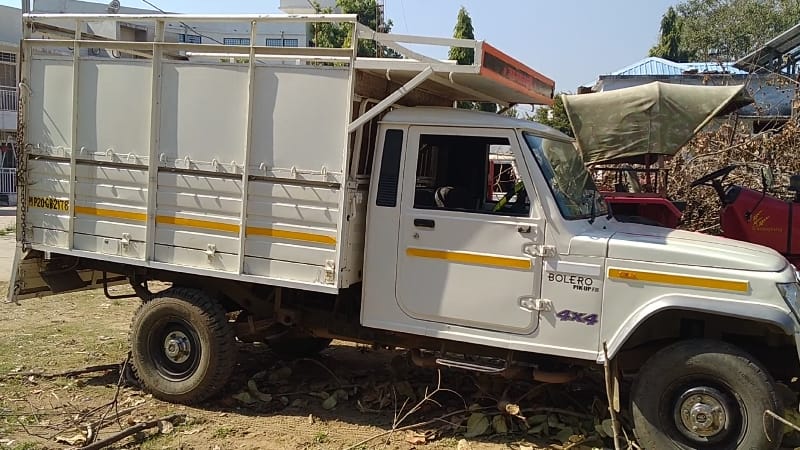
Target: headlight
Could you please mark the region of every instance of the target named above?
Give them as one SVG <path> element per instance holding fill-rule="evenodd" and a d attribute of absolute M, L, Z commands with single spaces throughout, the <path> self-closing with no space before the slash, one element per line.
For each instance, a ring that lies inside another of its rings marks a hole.
<path fill-rule="evenodd" d="M 796 319 L 800 322 L 800 285 L 796 282 L 792 282 L 790 283 L 778 283 L 777 287 L 783 298 L 794 314 Z"/>

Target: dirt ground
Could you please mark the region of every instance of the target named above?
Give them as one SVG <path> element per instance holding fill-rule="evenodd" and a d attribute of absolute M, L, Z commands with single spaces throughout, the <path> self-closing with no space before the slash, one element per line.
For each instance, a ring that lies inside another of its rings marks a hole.
<path fill-rule="evenodd" d="M 554 443 L 553 448 L 588 448 L 604 445 L 594 427 L 603 425 L 591 412 L 605 410 L 595 386 L 580 385 L 556 390 L 531 385 L 478 378 L 462 372 L 411 369 L 400 351 L 371 349 L 336 341 L 316 359 L 283 363 L 263 345 L 240 344 L 240 364 L 222 394 L 196 408 L 162 403 L 133 386 L 118 387 L 119 369 L 66 377 L 49 378 L 38 375 L 125 361 L 128 349 L 128 325 L 139 300 L 108 300 L 100 291 L 61 295 L 24 301 L 19 304 L 0 303 L 0 448 L 19 450 L 78 447 L 84 443 L 89 424 L 130 411 L 100 429 L 100 439 L 142 422 L 174 414 L 186 415 L 182 421 L 153 428 L 121 441 L 110 448 L 177 449 L 405 449 L 416 448 L 473 450 L 542 448 Z M 399 431 L 364 442 L 389 430 L 441 417 L 414 431 Z M 441 390 L 424 403 L 425 392 L 433 392 L 441 376 Z M 421 405 L 409 416 L 401 418 L 416 405 Z M 5 292 L 6 284 L 0 282 L 0 292 Z M 478 437 L 464 437 L 482 431 Z"/>

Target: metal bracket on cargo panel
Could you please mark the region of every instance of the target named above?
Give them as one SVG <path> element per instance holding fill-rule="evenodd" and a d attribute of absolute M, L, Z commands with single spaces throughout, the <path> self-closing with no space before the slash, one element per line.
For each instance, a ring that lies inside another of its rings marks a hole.
<path fill-rule="evenodd" d="M 524 244 L 522 252 L 525 254 L 534 257 L 541 257 L 545 258 L 554 257 L 557 255 L 556 248 L 550 245 Z"/>
<path fill-rule="evenodd" d="M 130 244 L 131 236 L 129 233 L 123 233 L 122 236 L 120 243 L 123 248 L 123 249 L 127 250 Z"/>
<path fill-rule="evenodd" d="M 217 251 L 216 246 L 215 244 L 208 244 L 205 253 L 210 261 L 213 258 Z"/>
<path fill-rule="evenodd" d="M 325 277 L 324 282 L 327 284 L 333 284 L 335 280 L 335 271 L 336 267 L 335 265 L 335 261 L 331 260 L 326 260 L 325 265 L 324 274 L 325 272 Z"/>

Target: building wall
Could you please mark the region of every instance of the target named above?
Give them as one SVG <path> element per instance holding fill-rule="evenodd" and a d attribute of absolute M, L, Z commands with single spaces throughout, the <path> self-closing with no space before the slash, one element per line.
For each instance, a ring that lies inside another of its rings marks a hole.
<path fill-rule="evenodd" d="M 240 24 L 226 23 L 217 24 L 209 23 L 194 23 L 188 22 L 184 24 L 175 22 L 166 24 L 166 40 L 175 42 L 179 41 L 180 35 L 186 34 L 200 37 L 201 43 L 206 44 L 224 44 L 226 39 L 250 39 L 250 25 L 244 22 Z M 298 22 L 296 23 L 282 23 L 260 24 L 258 28 L 256 45 L 266 45 L 268 39 L 280 40 L 288 46 L 295 46 L 304 47 L 308 46 L 311 36 L 309 28 L 305 23 Z"/>
<path fill-rule="evenodd" d="M 17 126 L 17 111 L 0 111 L 0 141 L 4 142 L 5 133 L 11 134 L 16 132 Z"/>
<path fill-rule="evenodd" d="M 0 6 L 0 43 L 9 43 L 18 46 L 22 36 L 21 12 L 20 9 L 4 6 Z"/>
<path fill-rule="evenodd" d="M 316 12 L 310 5 L 308 0 L 281 0 L 280 3 L 279 9 L 288 14 L 308 14 Z M 316 0 L 322 9 L 330 8 L 336 10 L 336 0 Z"/>

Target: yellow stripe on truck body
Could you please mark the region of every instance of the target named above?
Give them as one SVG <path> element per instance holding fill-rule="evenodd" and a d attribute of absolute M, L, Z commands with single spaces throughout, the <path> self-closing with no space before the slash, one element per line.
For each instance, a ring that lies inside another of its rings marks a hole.
<path fill-rule="evenodd" d="M 749 291 L 749 284 L 747 281 L 682 275 L 656 272 L 633 270 L 611 268 L 607 271 L 609 279 L 623 281 L 662 284 L 686 287 L 712 289 L 744 293 Z"/>
<path fill-rule="evenodd" d="M 414 248 L 408 248 L 406 252 L 408 256 L 424 258 L 444 260 L 457 263 L 511 268 L 525 270 L 530 270 L 532 266 L 530 258 L 519 258 L 476 253 L 453 251 L 437 250 Z"/>
<path fill-rule="evenodd" d="M 257 227 L 247 227 L 247 236 L 260 236 L 281 239 L 323 244 L 335 246 L 337 240 L 333 237 L 319 234 Z M 240 229 L 239 225 L 213 221 L 165 216 L 158 216 L 156 221 L 160 224 L 202 229 L 232 233 L 239 233 Z M 76 206 L 76 213 L 101 217 L 123 219 L 142 222 L 146 221 L 146 214 L 115 210 L 80 206 Z"/>

